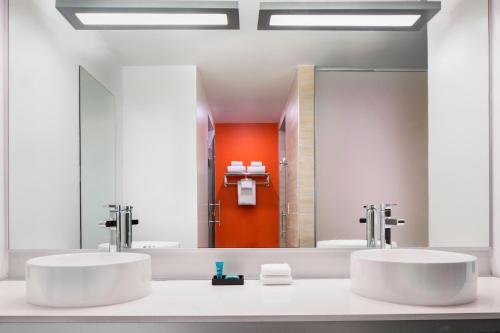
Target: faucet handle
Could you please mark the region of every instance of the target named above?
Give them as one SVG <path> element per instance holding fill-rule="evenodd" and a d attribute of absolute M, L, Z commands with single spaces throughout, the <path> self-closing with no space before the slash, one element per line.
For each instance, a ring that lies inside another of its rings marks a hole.
<path fill-rule="evenodd" d="M 100 221 L 98 224 L 99 227 L 104 228 L 109 228 L 116 227 L 116 221 L 114 220 L 108 220 L 106 221 Z"/>
<path fill-rule="evenodd" d="M 110 213 L 117 213 L 121 212 L 121 206 L 119 205 L 114 204 L 110 204 L 108 205 L 103 205 L 103 208 L 106 208 L 110 210 Z"/>
<path fill-rule="evenodd" d="M 388 225 L 392 226 L 403 225 L 407 222 L 403 219 L 388 218 L 385 220 L 385 224 Z"/>

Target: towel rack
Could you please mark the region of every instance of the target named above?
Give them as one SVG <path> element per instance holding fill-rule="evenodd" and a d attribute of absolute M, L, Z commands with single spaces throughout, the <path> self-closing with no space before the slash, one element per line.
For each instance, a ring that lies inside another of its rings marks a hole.
<path fill-rule="evenodd" d="M 225 173 L 224 176 L 224 187 L 227 187 L 232 185 L 236 185 L 239 183 L 236 181 L 230 181 L 227 179 L 234 177 L 243 177 L 240 179 L 259 178 L 264 178 L 264 180 L 258 181 L 256 179 L 256 185 L 264 185 L 267 187 L 271 186 L 270 185 L 270 174 L 268 173 Z"/>

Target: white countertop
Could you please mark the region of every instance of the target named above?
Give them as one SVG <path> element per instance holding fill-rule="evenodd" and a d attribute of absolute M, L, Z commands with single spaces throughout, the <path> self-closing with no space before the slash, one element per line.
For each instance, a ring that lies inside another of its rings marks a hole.
<path fill-rule="evenodd" d="M 61 309 L 40 307 L 28 304 L 25 300 L 25 281 L 0 281 L 0 322 L 133 322 L 137 323 L 154 322 L 240 322 L 283 321 L 365 321 L 388 320 L 439 320 L 462 319 L 500 319 L 500 278 L 484 277 L 479 279 L 478 299 L 474 303 L 450 307 L 431 307 L 399 305 L 371 300 L 350 293 L 350 279 L 318 279 L 296 280 L 292 286 L 261 286 L 258 281 L 245 281 L 245 286 L 211 286 L 209 281 L 153 281 L 153 290 L 150 296 L 136 301 L 103 307 Z"/>

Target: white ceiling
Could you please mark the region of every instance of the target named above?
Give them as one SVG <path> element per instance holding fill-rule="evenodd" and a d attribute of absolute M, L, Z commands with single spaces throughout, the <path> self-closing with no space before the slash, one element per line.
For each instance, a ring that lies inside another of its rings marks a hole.
<path fill-rule="evenodd" d="M 124 65 L 198 65 L 216 123 L 217 122 L 278 122 L 293 80 L 296 66 L 302 64 L 311 64 L 322 67 L 403 68 L 426 68 L 427 64 L 426 31 L 416 32 L 288 31 L 256 31 L 259 0 L 240 0 L 240 30 L 226 31 L 104 31 L 100 32 Z"/>

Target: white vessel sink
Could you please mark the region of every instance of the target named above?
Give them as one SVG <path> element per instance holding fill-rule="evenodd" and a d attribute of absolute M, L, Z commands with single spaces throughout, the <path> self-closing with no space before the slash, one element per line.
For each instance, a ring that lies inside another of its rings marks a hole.
<path fill-rule="evenodd" d="M 77 307 L 107 305 L 125 302 L 143 297 L 149 294 L 151 290 L 151 265 L 150 256 L 146 254 L 122 253 L 87 253 L 56 255 L 34 258 L 27 261 L 26 268 L 27 299 L 29 303 L 37 305 L 57 307 Z"/>
<path fill-rule="evenodd" d="M 474 301 L 477 296 L 477 258 L 473 256 L 459 253 L 419 249 L 375 249 L 358 251 L 351 253 L 351 290 L 358 295 L 379 300 L 403 304 L 434 306 L 457 305 Z"/>
<path fill-rule="evenodd" d="M 171 249 L 180 248 L 180 246 L 179 242 L 167 241 L 133 241 L 132 244 L 132 249 Z M 101 250 L 109 250 L 109 243 L 101 243 L 103 244 L 99 244 L 98 249 Z"/>

